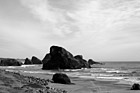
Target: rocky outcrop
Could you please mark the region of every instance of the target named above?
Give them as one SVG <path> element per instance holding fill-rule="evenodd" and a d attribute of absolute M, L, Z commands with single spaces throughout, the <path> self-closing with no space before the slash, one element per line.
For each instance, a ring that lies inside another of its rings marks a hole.
<path fill-rule="evenodd" d="M 89 59 L 88 62 L 89 65 L 100 64 L 104 64 L 102 63 L 93 61 L 92 59 Z"/>
<path fill-rule="evenodd" d="M 47 54 L 42 61 L 43 63 L 43 67 L 41 68 L 46 70 L 55 69 L 77 69 L 84 68 L 88 68 L 90 67 L 86 61 L 86 60 L 83 59 L 83 57 L 79 56 L 72 57 L 74 56 L 69 52 L 63 48 L 58 46 L 52 46 L 50 49 L 50 53 Z"/>
<path fill-rule="evenodd" d="M 34 55 L 31 60 L 32 64 L 42 64 L 42 61 L 36 57 Z"/>
<path fill-rule="evenodd" d="M 131 90 L 140 90 L 140 85 L 138 83 L 134 83 L 131 88 Z"/>
<path fill-rule="evenodd" d="M 78 60 L 80 63 L 82 67 L 89 67 L 90 69 L 90 66 L 86 60 L 82 58 L 84 57 L 81 55 L 77 55 L 73 57 Z"/>
<path fill-rule="evenodd" d="M 61 73 L 57 73 L 55 74 L 54 74 L 52 79 L 54 83 L 69 84 L 71 84 L 70 78 L 65 74 Z"/>
<path fill-rule="evenodd" d="M 30 64 L 42 64 L 42 61 L 36 57 L 34 55 L 31 60 L 28 58 L 26 58 L 24 64 L 28 65 L 27 64 L 29 65 Z"/>
<path fill-rule="evenodd" d="M 22 62 L 18 61 L 15 59 L 2 59 L 0 62 L 0 66 L 21 66 L 22 64 Z"/>
<path fill-rule="evenodd" d="M 24 64 L 32 64 L 32 61 L 30 59 L 26 58 Z"/>

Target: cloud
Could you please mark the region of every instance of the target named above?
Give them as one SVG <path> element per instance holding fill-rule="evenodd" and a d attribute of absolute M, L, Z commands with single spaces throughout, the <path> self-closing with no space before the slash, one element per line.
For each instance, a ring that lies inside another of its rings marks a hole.
<path fill-rule="evenodd" d="M 101 31 L 105 31 L 109 29 L 115 25 L 120 24 L 124 24 L 129 23 L 129 19 L 130 19 L 136 16 L 139 16 L 140 12 L 140 6 L 139 8 L 140 1 L 136 0 L 114 0 L 116 1 L 108 0 L 89 0 L 91 1 L 83 0 L 79 0 L 77 1 L 71 0 L 27 0 L 21 0 L 23 5 L 28 8 L 29 8 L 32 13 L 35 17 L 39 19 L 46 28 L 46 31 L 48 31 L 52 34 L 51 35 L 53 34 L 59 37 L 70 37 L 74 35 L 77 37 L 85 36 L 85 37 L 91 33 L 92 34 L 96 34 L 100 32 Z"/>
<path fill-rule="evenodd" d="M 104 60 L 110 57 L 111 54 L 112 58 L 115 55 L 119 57 L 121 53 L 129 53 L 135 48 L 134 51 L 140 50 L 135 46 L 139 46 L 140 22 L 139 24 L 140 18 L 140 0 L 20 0 L 26 11 L 28 9 L 31 14 L 34 18 L 30 20 L 30 17 L 26 17 L 29 23 L 24 20 L 20 20 L 20 16 L 16 20 L 16 14 L 12 21 L 12 17 L 8 19 L 6 17 L 2 16 L 3 21 L 0 22 L 1 27 L 0 30 L 0 39 L 1 51 L 7 51 L 6 49 L 11 50 L 8 52 L 1 52 L 3 53 L 12 55 L 15 50 L 22 52 L 27 56 L 33 54 L 37 54 L 46 53 L 46 49 L 50 46 L 55 44 L 56 45 L 64 46 L 74 54 L 80 53 L 87 57 L 92 56 L 101 60 L 103 56 Z M 23 12 L 24 15 L 28 16 L 27 12 Z M 127 52 L 130 48 L 131 51 Z M 16 56 L 19 53 L 15 53 Z M 33 19 L 37 19 L 37 21 Z M 5 20 L 7 21 L 5 24 Z M 24 53 L 26 51 L 28 53 Z M 22 12 L 21 13 L 22 16 Z"/>

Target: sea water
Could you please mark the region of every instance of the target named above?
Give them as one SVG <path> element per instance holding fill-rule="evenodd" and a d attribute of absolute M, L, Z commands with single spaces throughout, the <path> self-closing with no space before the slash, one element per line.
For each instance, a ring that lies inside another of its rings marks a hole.
<path fill-rule="evenodd" d="M 140 62 L 103 62 L 106 64 L 102 65 L 98 64 L 94 65 L 92 65 L 92 68 L 73 69 L 68 69 L 56 71 L 50 70 L 42 70 L 42 65 L 30 65 L 14 66 L 1 66 L 0 68 L 2 69 L 6 69 L 8 71 L 24 73 L 36 74 L 40 74 L 45 76 L 46 75 L 52 75 L 58 72 L 66 73 L 69 77 L 75 77 L 85 79 L 92 79 L 100 81 L 111 81 L 109 80 L 116 81 L 120 81 L 120 83 L 127 84 L 140 83 Z"/>

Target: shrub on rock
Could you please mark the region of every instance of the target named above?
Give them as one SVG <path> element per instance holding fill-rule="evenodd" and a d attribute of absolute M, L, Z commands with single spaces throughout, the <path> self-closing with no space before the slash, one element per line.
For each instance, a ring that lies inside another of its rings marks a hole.
<path fill-rule="evenodd" d="M 52 79 L 54 83 L 69 84 L 71 84 L 70 78 L 65 74 L 61 73 L 57 73 L 55 74 L 54 74 Z"/>

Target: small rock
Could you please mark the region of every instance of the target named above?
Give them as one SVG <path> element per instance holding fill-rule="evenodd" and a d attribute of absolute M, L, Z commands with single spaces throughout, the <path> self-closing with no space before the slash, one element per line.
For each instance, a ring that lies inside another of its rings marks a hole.
<path fill-rule="evenodd" d="M 131 90 L 140 90 L 140 85 L 138 83 L 134 83 L 131 88 Z"/>
<path fill-rule="evenodd" d="M 32 64 L 32 61 L 30 59 L 26 58 L 24 64 Z"/>
<path fill-rule="evenodd" d="M 55 83 L 67 84 L 71 84 L 70 78 L 65 74 L 61 73 L 58 73 L 54 74 L 52 79 L 54 82 Z"/>
<path fill-rule="evenodd" d="M 31 60 L 33 64 L 42 64 L 42 61 L 36 57 L 34 55 Z"/>

